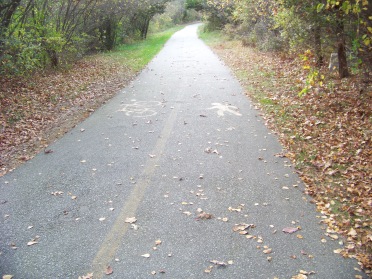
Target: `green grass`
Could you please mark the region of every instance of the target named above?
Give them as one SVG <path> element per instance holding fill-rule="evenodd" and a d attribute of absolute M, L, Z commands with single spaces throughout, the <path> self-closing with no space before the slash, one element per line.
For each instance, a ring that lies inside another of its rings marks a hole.
<path fill-rule="evenodd" d="M 113 59 L 117 62 L 122 63 L 126 65 L 134 71 L 138 71 L 144 68 L 154 57 L 163 47 L 164 45 L 173 34 L 183 28 L 182 26 L 177 26 L 172 28 L 165 31 L 149 35 L 147 39 L 139 41 L 129 44 L 125 44 L 120 46 L 114 51 L 105 54 L 108 58 Z"/>
<path fill-rule="evenodd" d="M 211 45 L 212 46 L 220 43 L 224 41 L 225 40 L 224 35 L 220 32 L 222 31 L 211 31 L 213 32 L 204 31 L 204 25 L 201 25 L 198 30 L 198 34 L 199 38 L 203 40 L 207 45 Z"/>

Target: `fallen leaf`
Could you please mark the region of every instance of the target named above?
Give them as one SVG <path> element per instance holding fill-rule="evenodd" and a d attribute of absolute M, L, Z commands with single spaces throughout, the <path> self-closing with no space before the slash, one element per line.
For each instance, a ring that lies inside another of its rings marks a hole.
<path fill-rule="evenodd" d="M 269 254 L 272 253 L 272 249 L 270 248 L 268 249 L 263 250 L 264 255 L 265 254 Z"/>
<path fill-rule="evenodd" d="M 308 277 L 306 275 L 302 274 L 297 274 L 299 275 L 292 276 L 291 279 L 307 279 Z"/>
<path fill-rule="evenodd" d="M 238 224 L 237 223 L 234 227 L 233 225 L 233 231 L 236 232 L 241 231 L 245 231 L 245 230 L 250 228 L 254 228 L 256 226 L 253 224 L 249 224 L 242 223 Z"/>
<path fill-rule="evenodd" d="M 209 266 L 208 268 L 203 271 L 206 273 L 211 273 L 211 272 L 213 268 L 213 266 Z"/>
<path fill-rule="evenodd" d="M 27 246 L 31 246 L 39 243 L 35 240 L 31 240 L 33 241 L 29 241 L 27 244 Z"/>
<path fill-rule="evenodd" d="M 224 262 L 223 261 L 211 260 L 210 262 L 218 266 L 221 266 L 224 267 L 228 265 Z"/>
<path fill-rule="evenodd" d="M 111 275 L 113 272 L 113 270 L 111 266 L 108 266 L 106 269 L 105 274 L 107 275 Z"/>
<path fill-rule="evenodd" d="M 337 235 L 329 235 L 329 237 L 335 240 L 336 240 L 340 237 Z"/>
<path fill-rule="evenodd" d="M 63 194 L 63 192 L 61 191 L 54 191 L 56 192 L 52 192 L 51 195 L 55 196 L 59 196 Z"/>
<path fill-rule="evenodd" d="M 13 277 L 13 275 L 3 275 L 2 279 L 12 279 Z"/>
<path fill-rule="evenodd" d="M 286 233 L 291 234 L 298 231 L 299 229 L 298 227 L 294 228 L 295 227 L 287 227 L 286 229 L 285 227 L 282 231 Z"/>
<path fill-rule="evenodd" d="M 303 239 L 304 237 L 302 235 L 298 234 L 295 236 L 299 239 Z"/>
<path fill-rule="evenodd" d="M 159 245 L 163 243 L 162 242 L 161 240 L 156 240 L 155 243 L 155 245 Z"/>
<path fill-rule="evenodd" d="M 83 276 L 79 276 L 78 279 L 93 279 L 93 273 L 88 273 L 88 274 Z"/>
<path fill-rule="evenodd" d="M 129 223 L 132 224 L 136 222 L 137 221 L 136 217 L 129 217 L 125 219 L 125 223 Z"/>
<path fill-rule="evenodd" d="M 203 212 L 201 213 L 196 217 L 199 219 L 205 220 L 210 219 L 214 218 L 213 217 L 213 215 L 208 213 Z"/>
<path fill-rule="evenodd" d="M 355 229 L 353 228 L 349 231 L 348 236 L 355 237 L 357 236 L 357 233 Z"/>

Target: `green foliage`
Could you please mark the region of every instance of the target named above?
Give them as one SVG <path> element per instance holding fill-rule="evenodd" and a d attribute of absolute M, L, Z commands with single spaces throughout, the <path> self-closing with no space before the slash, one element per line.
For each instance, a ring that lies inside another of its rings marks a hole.
<path fill-rule="evenodd" d="M 203 10 L 204 6 L 204 1 L 202 0 L 186 0 L 185 7 L 188 9 L 193 9 L 197 11 L 199 11 Z"/>
<path fill-rule="evenodd" d="M 142 1 L 130 0 L 103 0 L 99 1 L 85 0 L 12 0 L 5 0 L 5 5 L 0 4 L 0 73 L 6 75 L 24 75 L 39 69 L 43 69 L 51 66 L 56 67 L 82 56 L 88 51 L 105 50 L 112 50 L 119 44 L 137 37 L 145 39 L 149 30 L 150 20 L 156 15 L 164 12 L 169 2 L 178 8 L 170 18 L 164 17 L 161 23 L 162 27 L 170 27 L 185 11 L 184 0 L 146 0 Z"/>
<path fill-rule="evenodd" d="M 323 83 L 325 78 L 324 75 L 320 74 L 319 70 L 314 63 L 314 54 L 309 50 L 308 50 L 303 54 L 299 56 L 302 58 L 303 68 L 304 70 L 308 72 L 304 87 L 303 88 L 298 94 L 300 97 L 310 92 L 312 88 L 318 87 L 316 88 L 323 87 Z"/>

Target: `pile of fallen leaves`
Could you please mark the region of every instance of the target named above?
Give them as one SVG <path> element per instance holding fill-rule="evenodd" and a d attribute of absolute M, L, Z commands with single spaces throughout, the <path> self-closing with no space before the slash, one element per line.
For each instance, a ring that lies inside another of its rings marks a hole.
<path fill-rule="evenodd" d="M 335 76 L 323 70 L 325 77 L 324 84 L 300 97 L 298 93 L 303 89 L 306 83 L 306 74 L 299 59 L 282 57 L 276 54 L 264 53 L 243 46 L 237 41 L 231 41 L 211 47 L 234 71 L 246 89 L 246 93 L 252 97 L 258 108 L 262 109 L 267 125 L 277 133 L 286 150 L 277 156 L 284 156 L 291 159 L 306 186 L 307 193 L 314 199 L 310 202 L 316 203 L 318 210 L 324 214 L 322 222 L 328 225 L 325 234 L 337 233 L 344 236 L 344 250 L 334 251 L 346 257 L 355 257 L 366 272 L 371 274 L 372 264 L 372 147 L 372 92 L 371 87 L 366 87 L 361 90 L 359 77 L 355 76 L 347 79 L 340 80 Z"/>
<path fill-rule="evenodd" d="M 101 105 L 132 79 L 135 73 L 123 65 L 117 63 L 108 57 L 102 56 L 95 56 L 79 61 L 68 70 L 51 72 L 44 74 L 36 74 L 29 78 L 8 78 L 0 77 L 0 176 L 11 170 L 23 162 L 28 160 L 54 140 L 60 137 Z"/>

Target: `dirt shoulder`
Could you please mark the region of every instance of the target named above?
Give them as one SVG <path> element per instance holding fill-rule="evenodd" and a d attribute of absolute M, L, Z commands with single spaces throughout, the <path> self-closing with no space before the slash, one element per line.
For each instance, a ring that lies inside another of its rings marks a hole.
<path fill-rule="evenodd" d="M 0 177 L 36 155 L 39 151 L 52 152 L 46 149 L 49 144 L 59 138 L 88 116 L 97 108 L 111 98 L 135 76 L 135 72 L 107 57 L 96 55 L 80 61 L 75 64 L 68 70 L 45 74 L 36 74 L 32 78 L 16 79 L 10 79 L 0 78 Z"/>
<path fill-rule="evenodd" d="M 276 132 L 286 150 L 277 156 L 284 156 L 290 159 L 307 187 L 310 202 L 315 203 L 319 211 L 325 215 L 321 217 L 321 223 L 326 224 L 324 237 L 318 241 L 337 241 L 344 244 L 344 249 L 335 251 L 345 257 L 356 257 L 362 267 L 371 275 L 372 263 L 372 150 L 371 146 L 372 130 L 372 88 L 361 90 L 357 77 L 341 80 L 324 70 L 325 77 L 320 86 L 315 86 L 306 94 L 301 97 L 297 94 L 305 87 L 307 74 L 300 61 L 273 54 L 263 53 L 244 46 L 238 41 L 222 42 L 211 46 L 215 52 L 235 73 L 245 88 L 247 94 L 261 111 L 267 125 Z"/>

